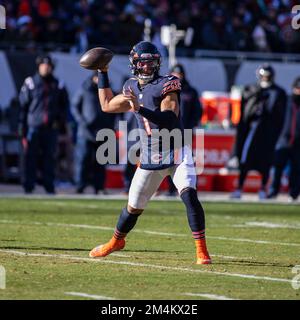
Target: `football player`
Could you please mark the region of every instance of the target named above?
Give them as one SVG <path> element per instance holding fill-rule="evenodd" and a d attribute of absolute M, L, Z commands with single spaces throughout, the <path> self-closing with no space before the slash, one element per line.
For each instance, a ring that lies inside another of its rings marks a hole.
<path fill-rule="evenodd" d="M 286 91 L 275 83 L 275 71 L 271 65 L 267 64 L 263 64 L 256 70 L 257 79 L 257 83 L 246 86 L 242 92 L 241 111 L 242 115 L 238 126 L 235 153 L 239 161 L 239 169 L 238 188 L 231 195 L 231 199 L 240 199 L 242 196 L 242 190 L 248 174 L 250 170 L 255 170 L 259 172 L 261 176 L 261 186 L 259 192 L 259 199 L 263 200 L 266 199 L 266 188 L 269 177 L 269 172 L 274 160 L 275 147 L 284 124 L 287 100 Z"/>
<path fill-rule="evenodd" d="M 152 136 L 152 130 L 166 129 L 170 131 L 174 129 L 182 130 L 179 118 L 179 96 L 181 88 L 180 81 L 177 77 L 171 75 L 160 76 L 161 56 L 156 47 L 151 42 L 141 41 L 132 48 L 129 58 L 133 77 L 125 82 L 122 94 L 114 96 L 109 84 L 108 67 L 100 70 L 98 76 L 99 99 L 103 111 L 113 113 L 133 111 L 137 119 L 139 128 L 147 133 L 140 136 L 141 147 L 140 164 L 136 171 L 130 187 L 127 206 L 123 208 L 118 220 L 113 236 L 109 242 L 96 247 L 90 252 L 89 256 L 94 258 L 103 257 L 113 252 L 124 248 L 126 235 L 133 229 L 139 217 L 144 210 L 150 198 L 157 190 L 162 181 L 166 176 L 170 175 L 186 208 L 188 220 L 196 246 L 197 264 L 211 264 L 211 259 L 207 249 L 205 237 L 205 218 L 202 206 L 197 197 L 196 184 L 196 172 L 192 156 L 191 146 L 186 145 L 181 147 L 182 161 L 178 164 L 175 160 L 177 153 L 173 144 L 168 150 L 160 150 L 157 155 L 157 146 L 160 142 Z M 170 159 L 169 163 L 164 162 L 164 153 L 168 154 Z"/>

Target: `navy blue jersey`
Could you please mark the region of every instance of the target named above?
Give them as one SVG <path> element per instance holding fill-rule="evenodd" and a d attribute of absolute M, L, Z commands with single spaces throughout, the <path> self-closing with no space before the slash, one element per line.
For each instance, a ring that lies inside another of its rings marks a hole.
<path fill-rule="evenodd" d="M 154 170 L 164 169 L 174 165 L 174 147 L 171 142 L 169 148 L 163 148 L 161 138 L 156 138 L 158 130 L 164 129 L 153 123 L 139 114 L 135 113 L 140 131 L 141 150 L 140 165 L 141 169 Z M 170 75 L 163 76 L 160 76 L 142 87 L 139 84 L 137 78 L 131 78 L 126 81 L 123 87 L 123 92 L 131 89 L 138 99 L 140 105 L 150 110 L 155 111 L 160 110 L 160 106 L 163 99 L 168 93 L 176 92 L 180 95 L 181 86 L 180 81 L 177 77 Z M 182 130 L 182 126 L 178 117 L 178 122 L 175 128 Z"/>

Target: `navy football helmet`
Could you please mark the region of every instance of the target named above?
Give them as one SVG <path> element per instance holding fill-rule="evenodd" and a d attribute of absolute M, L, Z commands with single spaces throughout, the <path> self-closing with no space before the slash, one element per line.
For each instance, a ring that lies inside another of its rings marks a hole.
<path fill-rule="evenodd" d="M 256 75 L 259 83 L 261 87 L 266 88 L 272 85 L 273 81 L 274 83 L 275 72 L 273 68 L 270 64 L 264 64 L 260 66 L 259 67 L 256 71 Z"/>
<path fill-rule="evenodd" d="M 154 78 L 158 76 L 161 64 L 161 55 L 156 46 L 151 43 L 152 42 L 142 41 L 135 45 L 132 49 L 129 56 L 130 64 L 131 71 L 133 75 L 137 77 L 137 78 L 146 82 L 153 80 Z"/>

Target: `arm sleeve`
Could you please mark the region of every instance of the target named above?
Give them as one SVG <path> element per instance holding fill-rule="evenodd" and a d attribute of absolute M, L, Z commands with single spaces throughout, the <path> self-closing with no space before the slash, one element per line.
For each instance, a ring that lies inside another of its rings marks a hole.
<path fill-rule="evenodd" d="M 163 112 L 159 110 L 155 111 L 150 110 L 144 107 L 140 107 L 139 111 L 138 113 L 153 123 L 163 128 L 170 130 L 174 129 L 177 121 L 178 121 L 178 119 L 176 115 L 173 111 L 169 110 L 163 111 Z"/>

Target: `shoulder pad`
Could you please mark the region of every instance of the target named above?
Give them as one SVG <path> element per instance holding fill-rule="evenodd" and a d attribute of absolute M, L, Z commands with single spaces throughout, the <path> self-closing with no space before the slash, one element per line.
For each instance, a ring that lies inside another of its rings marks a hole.
<path fill-rule="evenodd" d="M 123 90 L 122 88 L 123 95 L 125 90 L 126 92 L 126 88 L 127 90 L 129 86 L 130 87 L 131 84 L 135 81 L 137 81 L 137 79 L 133 77 L 132 77 L 128 79 L 127 79 L 123 85 Z"/>
<path fill-rule="evenodd" d="M 181 91 L 181 84 L 180 79 L 174 76 L 170 75 L 171 76 L 165 76 L 163 87 L 161 95 L 163 96 L 168 93 L 177 91 Z"/>

